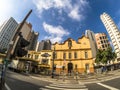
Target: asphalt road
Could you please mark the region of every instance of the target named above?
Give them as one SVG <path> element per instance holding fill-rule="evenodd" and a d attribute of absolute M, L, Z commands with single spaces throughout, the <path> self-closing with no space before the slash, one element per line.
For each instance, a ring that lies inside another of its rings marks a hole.
<path fill-rule="evenodd" d="M 49 84 L 50 84 L 50 83 L 43 81 L 39 81 L 41 80 L 34 79 L 26 75 L 21 74 L 9 71 L 8 71 L 6 75 L 6 82 L 7 86 L 11 89 L 9 90 L 40 90 L 40 88 L 41 88 Z"/>
<path fill-rule="evenodd" d="M 4 90 L 54 90 L 52 89 L 45 89 L 45 87 L 50 85 L 52 83 L 48 82 L 47 83 L 47 80 L 44 81 L 39 79 L 31 78 L 31 77 L 26 75 L 13 72 L 9 71 L 8 70 L 6 77 L 6 85 L 7 89 Z M 85 85 L 87 89 L 81 89 L 83 90 L 120 90 L 120 78 L 116 78 L 118 79 L 115 79 L 99 83 L 87 84 L 85 84 Z M 57 82 L 54 83 L 58 83 L 58 87 L 59 85 L 59 83 Z M 56 90 L 58 89 L 53 89 Z M 79 90 L 80 90 L 80 89 L 76 89 Z M 40 78 L 39 76 L 38 78 Z M 61 90 L 63 90 L 62 88 Z M 65 88 L 64 90 L 66 90 Z M 76 90 L 75 88 L 74 90 Z"/>
<path fill-rule="evenodd" d="M 116 79 L 111 80 L 99 83 L 87 84 L 85 85 L 87 86 L 89 90 L 120 90 L 120 78 L 116 78 Z"/>

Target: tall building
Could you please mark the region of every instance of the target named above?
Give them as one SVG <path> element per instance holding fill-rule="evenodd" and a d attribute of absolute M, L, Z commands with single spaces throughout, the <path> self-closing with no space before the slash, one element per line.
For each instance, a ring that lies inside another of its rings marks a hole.
<path fill-rule="evenodd" d="M 0 49 L 8 49 L 9 45 L 10 42 L 15 34 L 17 26 L 18 26 L 18 24 L 15 20 L 15 19 L 11 17 L 12 18 L 10 18 L 3 23 L 0 27 Z"/>
<path fill-rule="evenodd" d="M 116 53 L 117 54 L 117 58 L 120 58 L 120 32 L 118 28 L 112 19 L 107 13 L 102 13 L 104 14 L 100 15 L 100 17 L 108 33 L 110 37 Z"/>
<path fill-rule="evenodd" d="M 51 50 L 51 41 L 49 40 L 42 40 L 42 41 L 38 43 L 37 50 L 37 51 L 46 50 Z"/>
<path fill-rule="evenodd" d="M 37 32 L 32 31 L 29 37 L 29 40 L 27 41 L 30 41 L 30 45 L 28 46 L 28 50 L 36 50 L 37 41 L 38 39 L 39 33 Z"/>
<path fill-rule="evenodd" d="M 29 46 L 26 48 L 29 50 L 35 50 L 36 48 L 38 38 L 39 34 L 39 33 L 33 31 L 32 28 L 32 24 L 27 22 L 25 22 L 21 30 L 23 37 L 30 42 Z"/>
<path fill-rule="evenodd" d="M 96 41 L 98 49 L 106 50 L 109 46 L 110 48 L 110 45 L 106 34 L 104 33 L 96 33 L 95 36 Z"/>
<path fill-rule="evenodd" d="M 21 29 L 22 34 L 24 38 L 24 39 L 29 40 L 32 29 L 32 27 L 31 23 L 25 22 L 22 28 Z"/>
<path fill-rule="evenodd" d="M 97 50 L 97 48 L 95 36 L 94 32 L 89 30 L 86 30 L 85 35 L 87 37 L 90 39 L 90 45 L 92 50 L 92 54 L 94 58 L 96 58 Z"/>
<path fill-rule="evenodd" d="M 36 48 L 35 49 L 36 53 L 38 51 L 39 43 L 41 42 L 37 41 Z"/>

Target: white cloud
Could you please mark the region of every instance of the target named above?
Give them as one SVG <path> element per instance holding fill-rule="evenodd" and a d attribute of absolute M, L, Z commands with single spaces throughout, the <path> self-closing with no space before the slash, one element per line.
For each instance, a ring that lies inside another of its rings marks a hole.
<path fill-rule="evenodd" d="M 79 0 L 75 3 L 73 4 L 71 1 L 73 0 L 33 0 L 34 4 L 36 5 L 37 9 L 38 10 L 40 15 L 41 15 L 44 10 L 48 10 L 52 8 L 54 8 L 58 9 L 58 13 L 60 13 L 61 14 L 63 9 L 65 13 L 67 13 L 69 17 L 75 20 L 80 21 L 84 18 L 85 14 L 87 11 L 87 10 L 90 6 L 89 7 L 89 2 L 86 1 L 88 0 Z"/>
<path fill-rule="evenodd" d="M 19 20 L 20 17 L 24 14 L 25 10 L 29 10 L 27 9 L 33 6 L 31 6 L 32 4 L 33 3 L 28 0 L 22 0 L 24 1 L 18 0 L 0 0 L 0 24 L 4 22 L 4 21 L 10 17 L 14 17 L 15 19 Z M 27 8 L 26 6 L 27 4 Z"/>
<path fill-rule="evenodd" d="M 49 35 L 50 36 L 46 36 L 45 39 L 50 39 L 53 43 L 57 42 L 61 42 L 63 38 L 63 36 L 66 36 L 70 34 L 70 33 L 61 26 L 54 26 L 50 25 L 45 22 L 43 24 L 44 29 Z"/>
<path fill-rule="evenodd" d="M 10 15 L 12 15 L 13 13 L 11 13 L 11 10 L 13 10 L 12 2 L 9 2 L 9 0 L 8 0 L 8 3 L 7 0 L 0 0 L 0 11 L 1 13 L 0 13 L 0 23 L 2 23 L 5 19 L 8 18 Z M 11 14 L 10 14 L 11 13 Z"/>
<path fill-rule="evenodd" d="M 80 21 L 78 20 L 82 19 L 82 15 L 79 14 L 79 7 L 77 6 L 75 6 L 68 15 L 70 17 L 73 19 Z"/>

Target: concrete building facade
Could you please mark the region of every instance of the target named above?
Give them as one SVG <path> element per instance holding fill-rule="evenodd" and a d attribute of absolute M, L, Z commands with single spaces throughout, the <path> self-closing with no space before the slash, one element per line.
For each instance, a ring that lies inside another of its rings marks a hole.
<path fill-rule="evenodd" d="M 106 34 L 104 33 L 96 33 L 95 36 L 96 41 L 98 49 L 105 50 L 109 47 L 110 47 L 110 45 Z"/>
<path fill-rule="evenodd" d="M 38 39 L 39 33 L 37 32 L 32 31 L 30 34 L 30 36 L 28 40 L 29 42 L 30 40 L 30 45 L 28 46 L 28 50 L 36 50 L 37 41 Z"/>
<path fill-rule="evenodd" d="M 16 27 L 17 29 L 18 24 L 15 19 L 11 17 L 12 18 L 10 18 L 3 23 L 0 27 L 0 49 L 8 49 L 10 41 L 11 41 L 16 32 Z"/>
<path fill-rule="evenodd" d="M 25 39 L 29 41 L 30 35 L 32 30 L 32 26 L 31 23 L 25 22 L 21 30 L 22 34 L 24 38 Z"/>
<path fill-rule="evenodd" d="M 90 39 L 90 45 L 92 50 L 92 54 L 94 58 L 96 58 L 97 50 L 97 46 L 95 36 L 94 32 L 90 30 L 86 30 L 85 35 L 87 37 Z"/>
<path fill-rule="evenodd" d="M 100 15 L 100 17 L 109 35 L 111 39 L 112 43 L 114 47 L 114 49 L 117 55 L 117 58 L 120 58 L 120 32 L 118 28 L 112 19 L 107 13 L 104 13 Z"/>
<path fill-rule="evenodd" d="M 43 40 L 40 42 L 38 42 L 37 49 L 37 51 L 46 50 L 51 50 L 51 46 L 52 44 L 50 40 Z"/>
<path fill-rule="evenodd" d="M 26 40 L 30 42 L 29 46 L 26 48 L 29 50 L 35 50 L 36 48 L 38 38 L 39 34 L 38 32 L 34 32 L 32 29 L 32 24 L 27 22 L 25 22 L 21 30 L 23 36 Z"/>

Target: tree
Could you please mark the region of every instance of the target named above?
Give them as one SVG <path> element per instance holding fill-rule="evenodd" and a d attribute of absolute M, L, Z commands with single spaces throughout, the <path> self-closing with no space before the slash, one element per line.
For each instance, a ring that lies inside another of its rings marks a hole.
<path fill-rule="evenodd" d="M 98 64 L 100 64 L 101 63 L 106 65 L 109 61 L 109 64 L 112 60 L 113 62 L 117 56 L 115 52 L 113 52 L 111 47 L 109 47 L 105 50 L 98 50 L 96 57 L 95 63 L 96 62 Z"/>
<path fill-rule="evenodd" d="M 109 53 L 105 50 L 103 50 L 101 54 L 102 55 L 101 62 L 101 63 L 106 65 L 108 60 L 107 56 L 108 54 Z"/>
<path fill-rule="evenodd" d="M 102 54 L 102 50 L 100 49 L 98 49 L 98 50 L 95 61 L 97 64 L 100 64 L 101 60 L 102 56 L 103 58 Z"/>
<path fill-rule="evenodd" d="M 117 59 L 117 55 L 114 51 L 111 56 L 113 57 L 112 60 L 114 63 L 115 59 L 116 57 Z"/>

